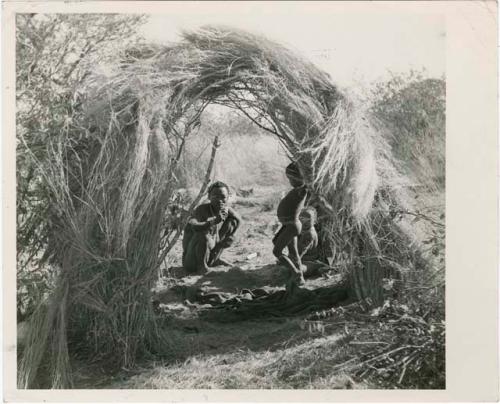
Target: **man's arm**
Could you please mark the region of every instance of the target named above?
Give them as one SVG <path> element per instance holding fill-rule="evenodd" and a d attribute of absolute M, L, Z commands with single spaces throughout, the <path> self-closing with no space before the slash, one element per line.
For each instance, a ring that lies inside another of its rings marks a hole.
<path fill-rule="evenodd" d="M 237 229 L 240 225 L 242 221 L 241 217 L 233 208 L 229 207 L 228 210 L 228 217 L 231 217 L 235 219 L 236 223 L 236 227 Z"/>
<path fill-rule="evenodd" d="M 210 216 L 204 207 L 200 205 L 194 210 L 192 215 L 188 222 L 192 229 L 196 231 L 205 231 L 209 229 L 214 224 L 218 223 L 216 216 Z"/>

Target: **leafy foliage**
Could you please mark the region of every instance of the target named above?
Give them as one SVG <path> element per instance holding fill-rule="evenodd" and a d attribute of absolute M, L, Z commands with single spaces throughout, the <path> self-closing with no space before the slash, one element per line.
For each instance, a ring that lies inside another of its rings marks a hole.
<path fill-rule="evenodd" d="M 134 33 L 138 25 L 143 21 L 144 17 L 95 14 L 18 14 L 16 22 L 16 53 L 17 149 L 16 158 L 17 192 L 17 242 L 18 282 L 19 288 L 18 305 L 23 315 L 31 313 L 52 285 L 51 266 L 46 264 L 51 254 L 48 236 L 58 225 L 57 206 L 48 203 L 52 196 L 46 180 L 48 173 L 46 166 L 50 157 L 47 147 L 53 138 L 67 131 L 78 122 L 78 86 L 88 73 L 90 66 L 113 58 L 119 40 L 121 47 L 136 40 Z M 68 140 L 77 148 L 79 138 Z"/>
<path fill-rule="evenodd" d="M 401 161 L 406 173 L 418 183 L 424 185 L 433 191 L 444 187 L 445 160 L 445 118 L 446 108 L 445 95 L 446 87 L 444 79 L 436 79 L 426 78 L 423 72 L 412 71 L 406 75 L 394 75 L 389 81 L 375 84 L 370 97 L 374 100 L 371 109 L 373 113 L 388 130 L 391 135 L 391 147 L 396 157 Z"/>

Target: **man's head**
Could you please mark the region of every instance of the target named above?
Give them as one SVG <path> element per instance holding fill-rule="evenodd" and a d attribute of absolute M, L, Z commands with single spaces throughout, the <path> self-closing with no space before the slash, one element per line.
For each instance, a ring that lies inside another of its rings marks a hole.
<path fill-rule="evenodd" d="M 294 188 L 303 185 L 303 179 L 298 166 L 295 162 L 293 162 L 287 166 L 285 171 L 286 175 L 290 182 L 290 183 Z"/>
<path fill-rule="evenodd" d="M 216 181 L 209 186 L 208 191 L 208 196 L 211 204 L 214 209 L 218 210 L 225 206 L 228 200 L 229 196 L 229 188 L 224 182 L 220 181 Z"/>

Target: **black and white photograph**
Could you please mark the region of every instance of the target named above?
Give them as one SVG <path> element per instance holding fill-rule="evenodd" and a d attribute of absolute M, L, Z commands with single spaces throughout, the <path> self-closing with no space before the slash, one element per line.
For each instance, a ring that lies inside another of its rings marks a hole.
<path fill-rule="evenodd" d="M 19 12 L 15 14 L 16 351 L 17 389 L 246 390 L 446 390 L 447 283 L 446 234 L 447 23 L 440 13 L 340 13 L 328 2 L 269 2 L 268 7 L 258 2 L 167 2 L 160 13 L 147 13 L 137 4 L 133 12 Z"/>

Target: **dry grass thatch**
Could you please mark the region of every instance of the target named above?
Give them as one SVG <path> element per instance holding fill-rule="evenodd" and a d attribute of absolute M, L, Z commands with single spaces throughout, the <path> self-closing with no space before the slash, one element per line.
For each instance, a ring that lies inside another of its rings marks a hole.
<path fill-rule="evenodd" d="M 186 137 L 195 134 L 200 115 L 208 104 L 220 104 L 238 110 L 262 128 L 278 137 L 291 157 L 298 162 L 319 206 L 324 237 L 332 247 L 330 255 L 351 270 L 354 289 L 360 298 L 380 298 L 379 284 L 383 271 L 402 258 L 411 261 L 410 239 L 390 218 L 390 209 L 404 205 L 403 178 L 399 175 L 384 137 L 374 129 L 362 109 L 353 105 L 324 72 L 278 44 L 246 32 L 220 27 L 206 27 L 197 31 L 184 33 L 182 42 L 169 46 L 145 46 L 128 50 L 120 56 L 120 62 L 93 72 L 81 86 L 73 107 L 78 113 L 65 132 L 58 133 L 47 146 L 52 159 L 41 170 L 52 194 L 54 228 L 50 240 L 52 259 L 60 268 L 59 286 L 46 307 L 41 307 L 34 320 L 44 324 L 32 329 L 19 374 L 19 387 L 33 387 L 45 353 L 55 360 L 50 373 L 52 387 L 66 387 L 71 384 L 68 358 L 72 351 L 93 355 L 105 355 L 121 366 L 130 367 L 139 353 L 169 349 L 156 327 L 149 302 L 149 292 L 162 256 L 175 235 L 165 221 L 169 201 L 176 187 L 175 168 L 184 148 Z"/>

